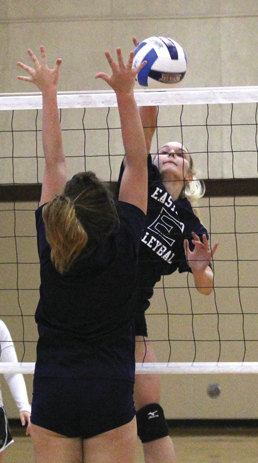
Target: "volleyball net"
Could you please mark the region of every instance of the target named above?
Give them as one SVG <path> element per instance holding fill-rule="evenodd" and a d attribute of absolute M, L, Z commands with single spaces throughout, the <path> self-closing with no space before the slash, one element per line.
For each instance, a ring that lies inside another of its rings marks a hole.
<path fill-rule="evenodd" d="M 215 88 L 155 90 L 135 90 L 138 106 L 152 105 L 159 106 L 157 129 L 151 149 L 153 154 L 167 141 L 175 140 L 183 143 L 191 152 L 198 175 L 206 183 L 206 193 L 199 203 L 201 219 L 209 232 L 211 244 L 219 241 L 219 247 L 213 261 L 215 287 L 212 295 L 205 297 L 196 292 L 191 274 L 175 274 L 165 277 L 156 285 L 150 308 L 146 312 L 149 337 L 154 346 L 159 362 L 154 364 L 142 362 L 136 366 L 137 373 L 213 373 L 258 373 L 258 235 L 258 87 Z M 24 374 L 33 374 L 36 351 L 37 331 L 34 316 L 38 300 L 39 271 L 34 220 L 34 212 L 37 208 L 44 165 L 41 137 L 41 95 L 37 93 L 0 95 L 0 317 L 7 325 L 14 341 L 19 360 L 18 364 L 0 364 L 0 373 L 20 372 Z M 91 170 L 104 180 L 115 183 L 124 154 L 115 94 L 110 91 L 102 92 L 58 93 L 58 102 L 69 177 L 79 171 Z"/>

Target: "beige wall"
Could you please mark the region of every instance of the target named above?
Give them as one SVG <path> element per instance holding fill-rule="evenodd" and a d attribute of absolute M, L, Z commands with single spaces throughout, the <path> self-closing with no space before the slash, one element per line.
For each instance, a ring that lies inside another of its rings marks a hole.
<path fill-rule="evenodd" d="M 52 2 L 2 0 L 0 6 L 0 62 L 1 78 L 0 93 L 35 91 L 33 87 L 18 81 L 16 77 L 20 71 L 15 64 L 18 60 L 29 62 L 25 51 L 29 47 L 38 52 L 40 44 L 45 44 L 51 65 L 59 55 L 63 58 L 60 86 L 61 91 L 73 91 L 107 89 L 106 83 L 93 79 L 98 70 L 108 70 L 103 51 L 107 49 L 114 53 L 116 46 L 121 46 L 126 55 L 132 48 L 131 38 L 135 35 L 139 40 L 152 35 L 163 35 L 172 37 L 184 47 L 188 60 L 188 71 L 182 85 L 189 87 L 240 86 L 257 85 L 257 61 L 258 35 L 257 31 L 258 7 L 254 1 L 204 1 L 186 0 L 173 2 L 117 1 L 72 1 Z M 22 204 L 17 205 L 18 231 L 23 238 L 19 238 L 19 284 L 23 289 L 17 299 L 17 270 L 15 266 L 0 266 L 0 282 L 4 291 L 0 291 L 0 308 L 2 315 L 10 315 L 5 320 L 13 336 L 20 359 L 22 355 L 22 325 L 20 316 L 20 306 L 24 315 L 26 347 L 25 361 L 35 361 L 36 328 L 33 317 L 37 300 L 38 279 L 33 210 L 36 204 Z M 167 376 L 163 378 L 164 387 L 163 404 L 168 418 L 257 418 L 256 394 L 257 378 L 221 377 L 222 394 L 218 400 L 209 399 L 206 393 L 207 384 L 217 382 L 218 378 L 204 377 Z M 240 313 L 240 304 L 237 291 L 223 289 L 224 282 L 235 285 L 238 277 L 236 263 L 215 262 L 217 295 L 220 317 L 223 341 L 221 361 L 236 361 L 242 354 L 243 344 L 233 341 L 235 333 L 241 339 L 241 314 L 233 317 L 232 312 Z M 187 342 L 173 344 L 171 361 L 192 361 L 193 343 L 188 341 L 191 337 L 191 314 L 185 276 L 176 275 L 167 282 L 170 287 L 183 286 L 183 289 L 168 289 L 171 318 L 171 338 L 181 336 Z M 235 255 L 233 199 L 213 199 L 213 208 L 208 208 L 208 200 L 204 199 L 204 220 L 208 227 L 212 213 L 212 233 L 219 233 L 220 247 L 217 254 L 218 260 L 223 260 L 225 255 Z M 204 298 L 192 292 L 195 313 L 208 313 L 207 318 L 195 316 L 195 327 L 197 335 L 215 340 L 211 343 L 197 342 L 197 361 L 213 361 L 217 360 L 218 346 L 216 327 L 216 307 L 214 297 Z M 157 290 L 149 314 L 149 330 L 152 340 L 167 337 L 166 317 L 159 312 L 166 310 L 161 290 Z M 16 165 L 17 182 L 38 181 L 35 166 L 27 154 L 34 153 L 35 144 L 21 138 L 17 140 L 17 145 L 26 158 Z M 238 207 L 239 230 L 257 230 L 257 197 L 239 201 L 253 208 Z M 0 235 L 12 234 L 14 227 L 13 204 L 0 204 Z M 257 255 L 257 234 L 239 239 L 243 260 Z M 255 157 L 250 160 L 240 155 L 237 166 L 237 176 L 257 176 Z M 202 130 L 187 135 L 187 146 L 193 151 L 205 151 L 206 135 Z M 252 313 L 256 311 L 257 288 L 253 290 L 242 289 L 241 294 L 245 312 Z M 242 264 L 241 271 L 241 284 L 257 286 L 257 264 L 252 267 Z M 216 157 L 211 160 L 212 176 L 232 176 L 229 168 L 231 159 L 223 166 L 224 159 Z M 8 243 L 0 240 L 0 263 L 15 256 L 14 240 L 10 239 Z M 248 337 L 257 341 L 257 315 L 245 317 Z M 18 414 L 6 387 L 3 383 L 3 393 L 10 418 Z M 9 161 L 0 159 L 0 183 L 9 182 Z M 156 344 L 159 361 L 167 361 L 168 343 Z M 227 144 L 219 130 L 212 141 L 217 152 Z M 10 139 L 1 135 L 1 146 L 5 157 L 10 159 Z M 257 357 L 256 342 L 249 342 L 247 361 L 255 361 Z M 198 154 L 197 165 L 203 177 L 207 177 L 203 156 Z M 65 136 L 65 142 L 69 152 L 73 152 L 75 135 Z M 248 130 L 243 139 L 237 134 L 236 143 L 249 144 L 250 138 Z M 117 153 L 122 153 L 119 135 L 113 141 Z M 22 113 L 14 116 L 17 128 L 24 123 Z M 102 152 L 107 142 L 100 137 L 97 149 Z M 32 377 L 25 377 L 31 397 Z M 160 121 L 169 117 L 171 109 L 165 109 Z M 121 157 L 117 158 L 114 167 L 114 176 L 116 176 Z M 67 124 L 71 125 L 76 116 L 70 112 Z M 103 119 L 98 110 L 93 120 Z M 161 135 L 161 142 L 166 140 L 167 132 Z M 71 170 L 77 166 L 71 159 Z M 185 120 L 192 120 L 193 116 L 189 114 Z M 221 121 L 222 115 L 216 116 L 215 120 Z M 81 141 L 75 149 L 80 150 L 82 145 Z M 1 123 L 6 116 L 0 113 Z M 201 110 L 195 112 L 196 121 Z M 244 108 L 240 115 L 246 117 Z M 40 167 L 39 180 L 43 171 Z M 15 288 L 10 291 L 5 288 Z"/>
<path fill-rule="evenodd" d="M 109 0 L 96 2 L 84 1 L 43 2 L 31 0 L 23 1 L 2 0 L 0 9 L 1 59 L 1 92 L 25 92 L 24 84 L 16 81 L 17 70 L 16 61 L 26 59 L 26 49 L 30 47 L 37 52 L 39 45 L 44 44 L 48 51 L 50 64 L 60 55 L 63 59 L 63 69 L 59 90 L 78 90 L 106 88 L 105 84 L 94 80 L 95 73 L 107 67 L 103 54 L 104 50 L 108 49 L 112 52 L 120 45 L 126 54 L 132 47 L 131 39 L 134 34 L 140 40 L 152 35 L 167 35 L 178 41 L 186 49 L 188 60 L 188 73 L 183 84 L 188 87 L 243 85 L 256 85 L 257 81 L 256 51 L 258 43 L 257 24 L 258 7 L 254 1 L 203 1 L 187 0 L 172 2 L 161 0 L 157 2 Z"/>

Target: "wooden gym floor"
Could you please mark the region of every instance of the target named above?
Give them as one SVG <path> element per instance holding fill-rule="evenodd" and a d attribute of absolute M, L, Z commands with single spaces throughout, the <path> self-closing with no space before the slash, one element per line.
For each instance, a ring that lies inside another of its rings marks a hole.
<path fill-rule="evenodd" d="M 258 463 L 258 420 L 247 421 L 239 422 L 235 425 L 224 421 L 206 422 L 188 422 L 174 425 L 172 424 L 170 428 L 170 434 L 174 444 L 177 456 L 177 463 Z M 4 456 L 4 463 L 34 463 L 32 446 L 30 437 L 24 435 L 24 428 L 11 425 L 12 434 L 15 442 L 6 449 Z M 137 458 L 136 463 L 144 463 L 142 449 L 139 441 L 137 451 Z"/>

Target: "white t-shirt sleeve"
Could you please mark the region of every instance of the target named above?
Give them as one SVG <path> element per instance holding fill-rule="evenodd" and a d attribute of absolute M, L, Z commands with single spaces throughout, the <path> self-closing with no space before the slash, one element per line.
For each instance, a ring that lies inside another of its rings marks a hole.
<path fill-rule="evenodd" d="M 22 374 L 11 374 L 7 373 L 9 374 L 4 374 L 5 379 L 9 387 L 9 388 L 19 410 L 20 411 L 26 411 L 31 412 L 31 407 L 28 400 L 27 390 L 24 378 Z M 10 362 L 14 363 L 18 361 L 14 345 L 9 331 L 4 322 L 0 319 L 0 362 Z"/>

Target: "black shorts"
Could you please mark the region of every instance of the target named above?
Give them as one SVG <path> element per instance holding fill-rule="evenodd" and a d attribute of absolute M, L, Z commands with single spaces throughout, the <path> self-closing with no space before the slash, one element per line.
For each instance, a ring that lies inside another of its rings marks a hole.
<path fill-rule="evenodd" d="M 12 438 L 7 419 L 6 412 L 4 407 L 0 407 L 0 452 L 4 451 L 10 444 L 14 442 Z"/>
<path fill-rule="evenodd" d="M 135 336 L 142 336 L 146 337 L 148 336 L 147 329 L 147 325 L 146 321 L 145 314 L 144 312 L 137 312 L 135 316 Z"/>
<path fill-rule="evenodd" d="M 86 439 L 119 427 L 130 422 L 135 417 L 135 411 L 133 397 L 133 382 L 128 381 L 104 379 L 100 380 L 92 379 L 75 379 L 34 377 L 33 395 L 31 421 L 34 424 L 49 430 L 63 435 L 69 437 L 79 437 Z"/>

